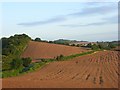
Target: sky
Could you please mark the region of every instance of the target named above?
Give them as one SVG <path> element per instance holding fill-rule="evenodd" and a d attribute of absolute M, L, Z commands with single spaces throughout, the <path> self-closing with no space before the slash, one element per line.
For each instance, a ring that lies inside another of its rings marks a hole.
<path fill-rule="evenodd" d="M 118 40 L 118 3 L 116 2 L 18 2 L 6 2 L 2 3 L 2 37 L 8 37 L 15 34 L 20 34 L 24 33 L 28 35 L 34 39 L 34 38 L 39 37 L 42 39 L 47 40 L 68 39 L 73 40 L 77 40 L 82 41 L 80 40 L 91 41 L 109 41 Z"/>

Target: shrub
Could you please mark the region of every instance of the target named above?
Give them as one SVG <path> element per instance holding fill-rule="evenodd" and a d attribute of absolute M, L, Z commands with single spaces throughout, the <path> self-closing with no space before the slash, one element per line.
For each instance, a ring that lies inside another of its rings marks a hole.
<path fill-rule="evenodd" d="M 38 42 L 42 40 L 39 38 L 35 38 L 35 41 L 39 41 Z"/>
<path fill-rule="evenodd" d="M 64 56 L 61 54 L 61 55 L 56 57 L 56 60 L 60 60 L 63 59 Z"/>
<path fill-rule="evenodd" d="M 74 44 L 70 45 L 73 46 L 77 46 Z"/>
<path fill-rule="evenodd" d="M 80 44 L 75 45 L 78 47 L 80 47 Z"/>
<path fill-rule="evenodd" d="M 29 58 L 22 58 L 23 64 L 24 67 L 28 67 L 30 64 L 32 60 L 32 59 L 28 57 Z"/>
<path fill-rule="evenodd" d="M 11 63 L 11 65 L 12 69 L 16 69 L 20 68 L 23 64 L 23 63 L 22 59 L 18 58 L 17 58 L 13 59 L 13 61 Z"/>
<path fill-rule="evenodd" d="M 55 43 L 53 41 L 49 41 L 49 43 Z"/>
<path fill-rule="evenodd" d="M 41 59 L 42 62 L 46 62 L 46 60 L 45 59 Z"/>
<path fill-rule="evenodd" d="M 95 44 L 93 44 L 91 48 L 93 49 L 91 50 L 99 50 L 99 46 Z"/>

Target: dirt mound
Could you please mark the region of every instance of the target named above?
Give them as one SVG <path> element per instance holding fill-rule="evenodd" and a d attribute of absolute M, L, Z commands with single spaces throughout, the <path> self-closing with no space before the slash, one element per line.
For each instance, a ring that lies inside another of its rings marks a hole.
<path fill-rule="evenodd" d="M 31 57 L 32 59 L 47 58 L 52 58 L 56 57 L 61 54 L 66 56 L 67 55 L 75 54 L 88 51 L 87 49 L 78 47 L 67 46 L 63 45 L 53 44 L 41 42 L 30 41 L 29 45 L 28 46 L 22 55 L 22 57 Z"/>
<path fill-rule="evenodd" d="M 118 68 L 118 61 L 120 56 L 119 55 L 117 51 L 100 51 L 102 52 L 97 52 L 90 55 L 83 56 L 75 58 L 71 60 L 67 61 L 54 62 L 47 65 L 41 69 L 32 73 L 16 77 L 9 78 L 3 79 L 3 87 L 7 87 L 32 88 L 118 88 L 118 73 L 119 75 Z"/>

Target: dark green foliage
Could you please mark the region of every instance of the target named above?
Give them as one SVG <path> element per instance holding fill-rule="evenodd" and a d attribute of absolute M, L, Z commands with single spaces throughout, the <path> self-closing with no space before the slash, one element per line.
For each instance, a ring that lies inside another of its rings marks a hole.
<path fill-rule="evenodd" d="M 107 49 L 109 44 L 110 43 L 104 42 L 99 42 L 98 45 L 100 49 Z"/>
<path fill-rule="evenodd" d="M 40 42 L 44 42 L 48 43 L 48 41 L 47 40 L 43 40 Z"/>
<path fill-rule="evenodd" d="M 58 39 L 60 40 L 55 40 L 54 43 L 57 44 L 70 45 L 68 44 L 72 41 L 70 40 Z"/>
<path fill-rule="evenodd" d="M 98 44 L 93 44 L 89 43 L 86 47 L 91 48 L 93 50 L 99 50 L 100 49 Z"/>
<path fill-rule="evenodd" d="M 107 50 L 110 50 L 114 48 L 119 45 L 118 43 L 114 42 L 97 42 L 97 44 L 93 44 L 89 43 L 86 47 L 91 48 L 93 50 L 105 50 L 103 49 Z"/>
<path fill-rule="evenodd" d="M 36 41 L 40 42 L 42 40 L 39 38 L 35 38 L 35 42 Z"/>
<path fill-rule="evenodd" d="M 8 77 L 17 76 L 20 74 L 21 71 L 22 73 L 23 67 L 19 67 L 18 69 L 14 69 L 5 71 L 2 72 L 2 78 Z"/>
<path fill-rule="evenodd" d="M 47 62 L 46 59 L 41 59 L 42 62 Z"/>
<path fill-rule="evenodd" d="M 75 46 L 79 47 L 82 45 L 78 44 Z"/>
<path fill-rule="evenodd" d="M 115 48 L 117 45 L 118 44 L 110 43 L 109 43 L 108 47 L 111 48 Z"/>
<path fill-rule="evenodd" d="M 8 38 L 4 38 L 0 39 L 2 40 L 2 55 L 3 63 L 2 61 L 3 66 L 2 64 L 2 69 L 3 71 L 8 70 L 12 68 L 11 65 L 11 64 L 14 59 L 19 58 L 21 54 L 24 50 L 26 47 L 28 43 L 31 39 L 28 35 L 24 34 L 18 35 L 17 34 Z"/>
<path fill-rule="evenodd" d="M 56 57 L 56 61 L 57 59 L 58 61 L 62 59 L 64 57 L 61 53 L 61 55 Z"/>
<path fill-rule="evenodd" d="M 49 41 L 49 43 L 55 43 L 53 41 Z"/>
<path fill-rule="evenodd" d="M 95 44 L 94 44 L 91 46 L 92 50 L 99 50 L 99 46 Z"/>
<path fill-rule="evenodd" d="M 77 46 L 74 44 L 70 45 L 73 46 Z"/>
<path fill-rule="evenodd" d="M 16 69 L 20 68 L 23 64 L 23 63 L 22 59 L 18 58 L 14 59 L 13 58 L 13 62 L 12 60 L 11 65 L 12 69 Z"/>
<path fill-rule="evenodd" d="M 90 43 L 86 46 L 89 48 L 93 47 L 92 46 L 92 44 Z"/>
<path fill-rule="evenodd" d="M 15 52 L 19 52 L 22 48 L 23 49 L 26 44 L 27 42 L 28 44 L 28 42 L 31 38 L 28 36 L 24 34 L 20 35 L 15 35 L 8 38 L 2 38 L 2 55 L 6 55 L 7 56 L 11 54 L 18 54 Z"/>
<path fill-rule="evenodd" d="M 29 58 L 22 58 L 23 64 L 24 67 L 28 67 L 30 64 L 32 60 L 32 59 L 28 57 Z"/>
<path fill-rule="evenodd" d="M 100 49 L 104 49 L 109 50 L 116 47 L 117 45 L 118 47 L 118 44 L 111 42 L 99 42 L 98 45 Z"/>
<path fill-rule="evenodd" d="M 12 56 L 10 59 L 10 56 L 8 57 L 4 55 L 2 55 L 2 71 L 9 70 L 11 69 L 11 63 L 13 59 L 12 60 Z"/>

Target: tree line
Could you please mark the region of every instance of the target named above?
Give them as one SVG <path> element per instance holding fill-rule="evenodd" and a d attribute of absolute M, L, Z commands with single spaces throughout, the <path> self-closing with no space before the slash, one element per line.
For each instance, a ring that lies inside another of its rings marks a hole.
<path fill-rule="evenodd" d="M 5 37 L 1 38 L 2 44 L 2 71 L 10 70 L 13 69 L 14 65 L 15 67 L 15 63 L 17 67 L 17 62 L 19 65 L 20 61 L 19 63 L 20 60 L 18 59 L 21 59 L 20 56 L 26 47 L 28 43 L 31 39 L 28 35 L 24 34 L 19 35 L 15 34 L 17 35 L 11 36 L 8 38 Z M 26 60 L 28 60 L 27 58 Z"/>

